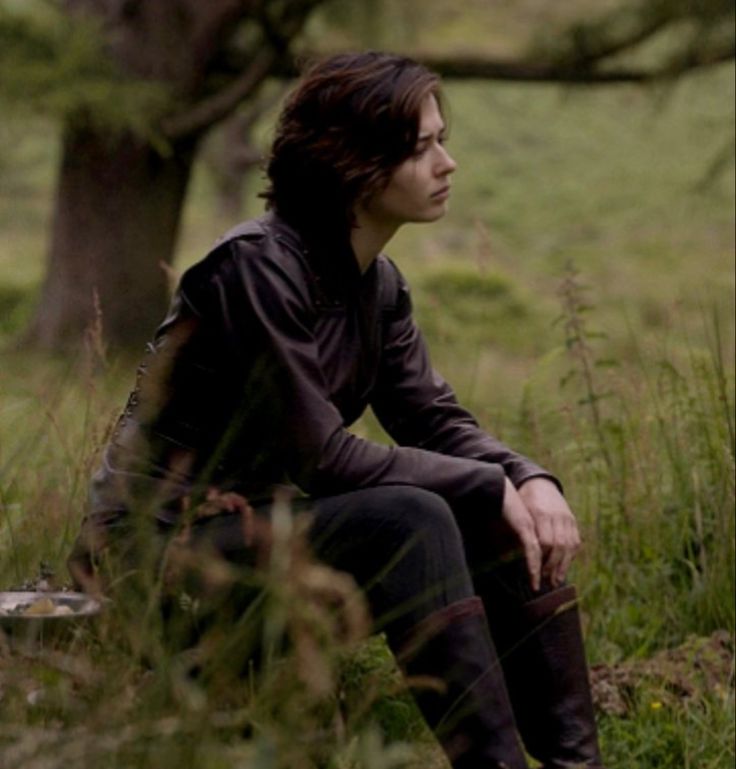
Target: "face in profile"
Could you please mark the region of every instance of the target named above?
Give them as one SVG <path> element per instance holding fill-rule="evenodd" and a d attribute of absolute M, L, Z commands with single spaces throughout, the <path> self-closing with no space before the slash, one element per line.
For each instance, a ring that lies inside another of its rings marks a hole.
<path fill-rule="evenodd" d="M 429 222 L 437 220 L 446 212 L 450 189 L 450 177 L 457 165 L 445 148 L 446 127 L 436 97 L 430 94 L 424 100 L 421 107 L 417 144 L 412 155 L 397 167 L 385 188 L 360 206 L 358 210 L 359 218 L 366 222 L 381 226 L 396 227 L 409 222 Z"/>

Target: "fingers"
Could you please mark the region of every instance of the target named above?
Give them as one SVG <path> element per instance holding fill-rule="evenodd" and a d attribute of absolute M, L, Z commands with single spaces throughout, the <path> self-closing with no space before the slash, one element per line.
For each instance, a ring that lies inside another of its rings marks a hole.
<path fill-rule="evenodd" d="M 573 516 L 565 511 L 548 514 L 538 514 L 534 516 L 543 556 L 542 574 L 556 587 L 563 583 L 572 561 L 580 547 L 580 538 L 576 522 Z"/>
<path fill-rule="evenodd" d="M 516 533 L 521 545 L 531 586 L 534 591 L 538 591 L 541 585 L 543 562 L 543 558 L 542 549 L 530 518 L 530 525 L 520 523 L 516 528 Z"/>
<path fill-rule="evenodd" d="M 530 479 L 521 486 L 519 493 L 522 500 L 534 521 L 543 556 L 542 574 L 556 587 L 563 582 L 572 561 L 580 547 L 581 541 L 575 517 L 557 486 L 547 478 L 540 477 Z"/>
<path fill-rule="evenodd" d="M 542 566 L 542 550 L 534 521 L 532 517 L 513 486 L 507 478 L 506 489 L 503 506 L 503 517 L 519 539 L 524 555 L 531 585 L 534 591 L 539 590 L 541 584 Z"/>
<path fill-rule="evenodd" d="M 205 505 L 212 509 L 210 514 L 215 514 L 224 511 L 232 513 L 240 513 L 245 546 L 249 547 L 253 544 L 256 534 L 255 513 L 245 497 L 234 492 L 221 492 L 215 487 L 210 487 L 207 491 Z"/>
<path fill-rule="evenodd" d="M 552 578 L 552 581 L 555 586 L 561 585 L 565 580 L 567 573 L 578 548 L 573 551 L 567 551 L 564 556 L 560 564 Z"/>
<path fill-rule="evenodd" d="M 564 554 L 556 573 L 555 577 L 558 584 L 564 582 L 570 565 L 580 549 L 582 543 L 577 523 L 574 517 L 571 517 L 569 539 L 570 544 L 565 550 Z"/>
<path fill-rule="evenodd" d="M 528 536 L 521 537 L 526 563 L 531 585 L 534 591 L 538 591 L 541 585 L 542 567 L 542 551 L 537 537 L 532 527 Z"/>
<path fill-rule="evenodd" d="M 567 552 L 568 540 L 564 525 L 559 519 L 549 516 L 545 516 L 545 537 L 540 536 L 540 543 L 542 547 L 544 560 L 542 574 L 549 579 L 554 587 L 558 587 L 557 576 L 558 572 Z"/>
<path fill-rule="evenodd" d="M 255 517 L 253 509 L 244 497 L 233 492 L 230 492 L 223 495 L 223 506 L 229 512 L 236 513 L 240 513 L 245 545 L 249 547 L 253 544 L 255 537 Z"/>

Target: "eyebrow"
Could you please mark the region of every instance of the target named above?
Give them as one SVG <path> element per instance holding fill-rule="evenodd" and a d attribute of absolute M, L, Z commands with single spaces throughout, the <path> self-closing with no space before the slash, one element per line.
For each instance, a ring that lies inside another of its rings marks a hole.
<path fill-rule="evenodd" d="M 429 132 L 421 134 L 417 137 L 417 143 L 430 140 L 435 136 L 435 132 Z M 437 133 L 438 136 L 442 136 L 446 134 L 446 126 L 443 126 Z"/>

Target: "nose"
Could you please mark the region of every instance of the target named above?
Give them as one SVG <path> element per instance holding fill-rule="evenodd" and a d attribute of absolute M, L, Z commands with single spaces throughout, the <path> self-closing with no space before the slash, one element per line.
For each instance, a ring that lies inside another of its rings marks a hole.
<path fill-rule="evenodd" d="M 456 170 L 457 166 L 456 162 L 444 146 L 440 145 L 438 146 L 439 154 L 436 169 L 437 176 L 445 176 L 451 174 Z"/>

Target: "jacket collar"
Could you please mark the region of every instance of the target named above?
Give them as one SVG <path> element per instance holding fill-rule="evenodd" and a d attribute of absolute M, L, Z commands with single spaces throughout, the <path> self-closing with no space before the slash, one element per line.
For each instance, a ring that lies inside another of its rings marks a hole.
<path fill-rule="evenodd" d="M 316 274 L 328 285 L 334 289 L 343 290 L 360 285 L 362 275 L 350 244 L 339 244 L 328 239 L 309 238 L 272 209 L 259 218 L 264 227 L 270 230 L 283 242 L 302 253 Z"/>

